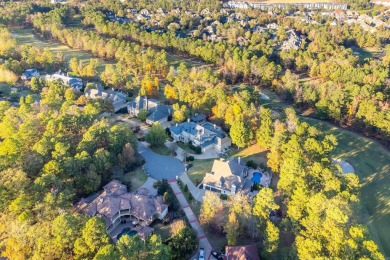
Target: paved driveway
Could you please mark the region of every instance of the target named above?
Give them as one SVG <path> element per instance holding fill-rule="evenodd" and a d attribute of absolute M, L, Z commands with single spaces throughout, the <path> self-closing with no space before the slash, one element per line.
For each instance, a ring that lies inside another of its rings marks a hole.
<path fill-rule="evenodd" d="M 145 146 L 145 144 L 140 142 L 139 145 L 139 152 L 144 158 L 146 162 L 145 171 L 153 178 L 159 180 L 165 179 L 170 180 L 174 179 L 184 173 L 184 164 L 178 159 L 173 157 L 161 155 L 154 152 Z"/>

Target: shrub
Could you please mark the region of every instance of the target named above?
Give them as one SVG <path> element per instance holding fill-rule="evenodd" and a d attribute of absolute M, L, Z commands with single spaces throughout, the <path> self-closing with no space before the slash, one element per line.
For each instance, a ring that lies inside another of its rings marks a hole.
<path fill-rule="evenodd" d="M 247 162 L 246 165 L 246 166 L 251 168 L 255 169 L 259 166 L 252 160 L 251 160 Z"/>
<path fill-rule="evenodd" d="M 220 199 L 225 200 L 229 199 L 227 198 L 229 197 L 225 194 L 220 194 Z"/>
<path fill-rule="evenodd" d="M 184 192 L 188 192 L 189 191 L 187 183 L 184 187 Z"/>
<path fill-rule="evenodd" d="M 201 147 L 199 146 L 194 146 L 190 141 L 189 146 L 196 154 L 201 154 L 202 152 Z"/>
<path fill-rule="evenodd" d="M 149 112 L 149 111 L 145 109 L 141 109 L 138 114 L 137 117 L 139 119 L 143 122 L 145 122 L 147 117 L 148 117 L 150 113 Z"/>
<path fill-rule="evenodd" d="M 194 156 L 189 156 L 185 159 L 188 161 L 194 161 Z"/>

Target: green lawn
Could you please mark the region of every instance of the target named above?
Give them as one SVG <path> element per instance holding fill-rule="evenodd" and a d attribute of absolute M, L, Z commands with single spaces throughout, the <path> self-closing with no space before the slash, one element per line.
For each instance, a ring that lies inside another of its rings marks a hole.
<path fill-rule="evenodd" d="M 150 149 L 156 153 L 163 155 L 169 156 L 173 156 L 171 155 L 173 154 L 171 150 L 165 146 L 160 146 L 158 147 L 150 147 Z"/>
<path fill-rule="evenodd" d="M 127 173 L 123 176 L 123 180 L 130 181 L 131 181 L 131 192 L 135 191 L 136 190 L 142 186 L 146 181 L 148 177 L 144 171 L 140 169 Z"/>
<path fill-rule="evenodd" d="M 187 174 L 191 181 L 195 184 L 198 182 L 202 181 L 206 173 L 211 171 L 214 160 L 215 159 L 207 159 L 203 160 L 195 160 L 189 163 L 193 165 L 187 172 Z"/>
<path fill-rule="evenodd" d="M 184 143 L 179 142 L 175 143 L 181 148 L 188 153 L 195 154 L 195 151 L 191 149 L 189 145 Z"/>
<path fill-rule="evenodd" d="M 72 58 L 76 57 L 84 63 L 88 63 L 91 58 L 96 58 L 90 53 L 80 50 L 76 50 L 72 49 L 65 45 L 57 42 L 47 41 L 42 40 L 33 33 L 32 29 L 15 29 L 11 31 L 12 35 L 17 39 L 18 44 L 22 45 L 23 44 L 31 44 L 37 47 L 42 48 L 47 48 L 56 53 L 63 53 L 67 62 Z M 106 64 L 113 64 L 113 62 L 106 61 L 102 59 L 98 59 L 99 63 L 98 68 L 98 72 L 101 73 L 105 68 Z"/>

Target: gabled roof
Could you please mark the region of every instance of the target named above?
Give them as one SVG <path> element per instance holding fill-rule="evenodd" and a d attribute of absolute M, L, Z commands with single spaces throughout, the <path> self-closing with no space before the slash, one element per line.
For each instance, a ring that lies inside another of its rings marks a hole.
<path fill-rule="evenodd" d="M 130 102 L 128 106 L 134 108 L 139 107 L 139 109 L 143 109 L 146 104 L 146 101 L 153 103 L 157 105 L 160 103 L 159 101 L 155 99 L 151 99 L 146 97 L 138 96 L 137 98 Z"/>
<path fill-rule="evenodd" d="M 191 121 L 197 123 L 197 122 L 201 122 L 205 120 L 206 120 L 206 115 L 202 114 L 196 114 L 195 116 L 191 117 Z"/>
<path fill-rule="evenodd" d="M 230 190 L 234 184 L 237 190 L 242 186 L 242 182 L 241 178 L 246 168 L 244 165 L 238 164 L 237 160 L 231 159 L 226 161 L 224 160 L 215 160 L 212 168 L 211 172 L 206 174 L 203 180 L 203 183 L 212 186 L 220 188 L 226 190 Z"/>

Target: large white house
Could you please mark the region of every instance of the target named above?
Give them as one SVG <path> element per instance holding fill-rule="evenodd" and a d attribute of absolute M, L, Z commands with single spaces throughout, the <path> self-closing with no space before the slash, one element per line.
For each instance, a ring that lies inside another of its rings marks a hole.
<path fill-rule="evenodd" d="M 219 128 L 214 124 L 214 125 L 209 122 L 206 122 L 198 124 L 194 122 L 189 121 L 170 127 L 171 135 L 175 142 L 182 142 L 187 143 L 191 142 L 195 146 L 200 146 L 203 152 L 204 152 L 210 149 L 214 149 L 219 152 L 223 152 L 231 146 L 231 139 Z"/>
<path fill-rule="evenodd" d="M 140 225 L 145 227 L 152 223 L 156 219 L 162 220 L 166 215 L 168 211 L 168 205 L 164 204 L 163 201 L 162 196 L 151 196 L 148 189 L 143 188 L 131 193 L 127 192 L 127 187 L 116 180 L 114 180 L 104 186 L 104 191 L 99 196 L 95 197 L 82 199 L 76 206 L 77 210 L 91 216 L 97 216 L 103 219 L 107 226 L 107 232 L 109 233 L 113 230 L 124 220 L 138 221 Z"/>
<path fill-rule="evenodd" d="M 59 71 L 51 75 L 46 75 L 44 78 L 49 81 L 59 80 L 60 81 L 64 84 L 68 86 L 73 88 L 75 91 L 80 92 L 83 86 L 83 83 L 81 78 L 74 77 L 70 76 L 66 73 L 65 73 L 60 70 Z"/>

